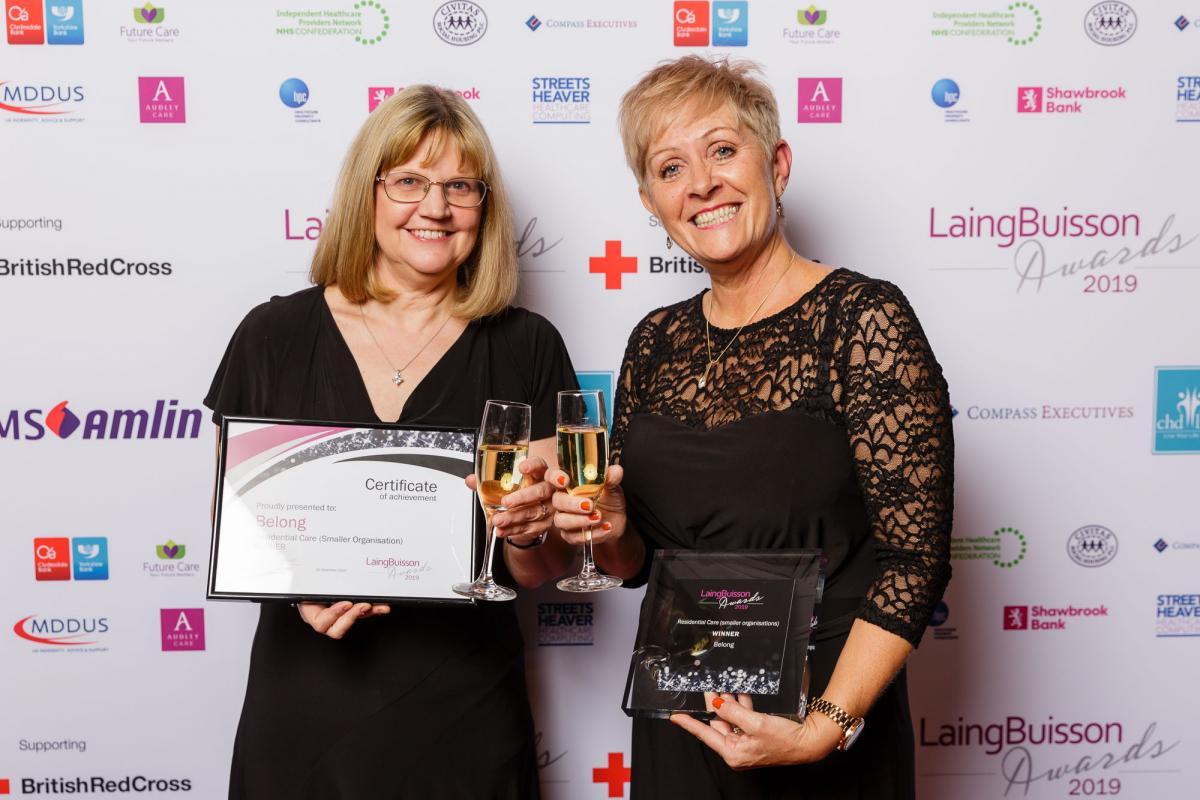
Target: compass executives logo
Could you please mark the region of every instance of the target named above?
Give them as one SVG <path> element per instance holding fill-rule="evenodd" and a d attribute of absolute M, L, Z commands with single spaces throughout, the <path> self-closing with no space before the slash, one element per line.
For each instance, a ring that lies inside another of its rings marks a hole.
<path fill-rule="evenodd" d="M 1156 403 L 1153 453 L 1158 454 L 1189 454 L 1200 453 L 1200 367 L 1157 367 L 1156 372 Z"/>

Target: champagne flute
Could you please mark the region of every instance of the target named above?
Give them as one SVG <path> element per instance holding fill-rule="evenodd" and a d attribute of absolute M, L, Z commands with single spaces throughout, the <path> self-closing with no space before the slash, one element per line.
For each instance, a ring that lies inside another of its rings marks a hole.
<path fill-rule="evenodd" d="M 523 477 L 519 471 L 520 463 L 527 458 L 530 435 L 531 409 L 527 404 L 493 400 L 488 400 L 485 405 L 480 431 L 476 463 L 477 494 L 487 521 L 487 541 L 480 574 L 472 583 L 456 583 L 451 588 L 458 594 L 475 599 L 491 601 L 506 601 L 516 598 L 516 591 L 495 582 L 492 573 L 495 538 L 495 530 L 491 522 L 494 513 L 509 510 L 500 502 L 503 497 L 520 487 Z"/>
<path fill-rule="evenodd" d="M 557 443 L 559 467 L 568 475 L 570 483 L 568 493 L 574 496 L 596 498 L 603 490 L 608 463 L 607 428 L 603 393 L 598 390 L 570 390 L 558 392 Z M 590 524 L 585 530 L 584 555 L 583 567 L 579 575 L 560 580 L 556 585 L 560 590 L 572 592 L 591 592 L 607 590 L 621 586 L 623 582 L 618 578 L 597 572 L 594 561 Z"/>

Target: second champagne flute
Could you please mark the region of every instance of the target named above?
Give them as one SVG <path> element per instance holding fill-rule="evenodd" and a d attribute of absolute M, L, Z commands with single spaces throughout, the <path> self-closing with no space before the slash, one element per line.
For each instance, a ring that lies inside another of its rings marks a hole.
<path fill-rule="evenodd" d="M 519 465 L 528 455 L 531 421 L 531 408 L 528 404 L 491 400 L 487 400 L 480 430 L 476 464 L 477 493 L 485 515 L 487 528 L 486 546 L 480 574 L 474 582 L 454 584 L 452 588 L 458 594 L 479 600 L 496 601 L 513 600 L 517 592 L 495 582 L 492 573 L 495 538 L 494 528 L 491 521 L 495 513 L 507 510 L 500 501 L 504 496 L 519 488 L 522 482 Z"/>
<path fill-rule="evenodd" d="M 557 443 L 559 467 L 568 475 L 570 483 L 568 493 L 574 496 L 594 499 L 603 491 L 608 463 L 607 431 L 603 393 L 598 390 L 569 390 L 558 392 Z M 623 582 L 618 578 L 597 572 L 594 561 L 590 524 L 585 530 L 584 557 L 583 567 L 579 575 L 560 580 L 556 585 L 560 590 L 572 592 L 590 592 L 607 590 L 621 586 Z"/>

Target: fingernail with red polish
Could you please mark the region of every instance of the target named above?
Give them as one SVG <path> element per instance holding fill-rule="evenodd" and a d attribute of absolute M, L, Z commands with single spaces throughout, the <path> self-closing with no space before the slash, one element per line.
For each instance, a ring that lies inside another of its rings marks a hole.
<path fill-rule="evenodd" d="M 567 479 L 565 475 L 561 475 L 556 478 L 556 482 L 558 486 L 563 487 L 567 486 Z"/>
<path fill-rule="evenodd" d="M 718 710 L 721 708 L 725 701 L 723 698 L 717 697 L 712 702 L 713 707 Z"/>
<path fill-rule="evenodd" d="M 611 523 L 605 522 L 600 527 L 603 532 L 609 532 L 613 529 Z"/>
<path fill-rule="evenodd" d="M 591 512 L 593 507 L 592 501 L 588 500 L 583 500 L 580 504 L 581 511 L 586 512 Z"/>
<path fill-rule="evenodd" d="M 600 521 L 602 515 L 597 511 L 590 513 L 588 518 L 592 521 Z"/>

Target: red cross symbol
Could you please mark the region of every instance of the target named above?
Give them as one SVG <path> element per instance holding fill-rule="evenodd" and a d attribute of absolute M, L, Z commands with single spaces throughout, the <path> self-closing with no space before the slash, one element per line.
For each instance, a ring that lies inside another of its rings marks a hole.
<path fill-rule="evenodd" d="M 593 768 L 593 783 L 608 783 L 608 798 L 621 798 L 625 797 L 624 785 L 631 780 L 631 769 L 623 765 L 624 753 L 610 753 L 608 755 L 608 768 Z"/>
<path fill-rule="evenodd" d="M 621 289 L 622 274 L 637 272 L 637 258 L 630 256 L 621 256 L 622 243 L 618 240 L 606 240 L 605 245 L 605 255 L 601 257 L 589 257 L 589 273 L 603 273 L 605 277 L 605 289 Z"/>

